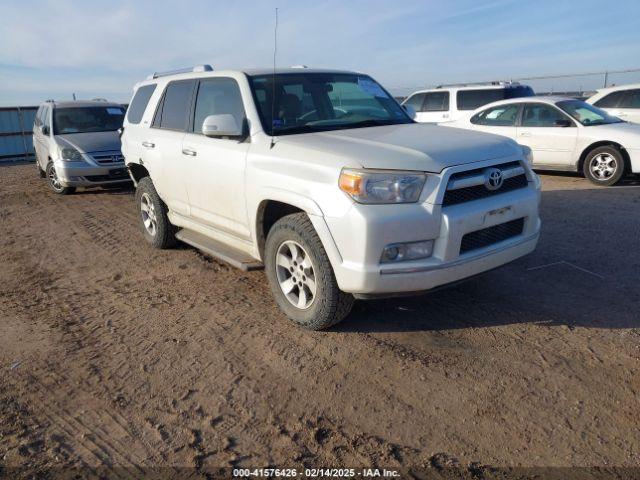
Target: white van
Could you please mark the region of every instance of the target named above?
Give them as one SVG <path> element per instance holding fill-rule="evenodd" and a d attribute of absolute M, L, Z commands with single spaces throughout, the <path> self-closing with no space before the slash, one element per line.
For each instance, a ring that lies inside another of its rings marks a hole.
<path fill-rule="evenodd" d="M 480 84 L 462 84 L 442 85 L 433 89 L 414 92 L 402 104 L 411 107 L 416 111 L 416 121 L 423 123 L 446 123 L 470 117 L 474 110 L 482 106 L 496 101 L 514 98 L 534 96 L 534 92 L 531 87 L 512 82 L 493 82 Z"/>

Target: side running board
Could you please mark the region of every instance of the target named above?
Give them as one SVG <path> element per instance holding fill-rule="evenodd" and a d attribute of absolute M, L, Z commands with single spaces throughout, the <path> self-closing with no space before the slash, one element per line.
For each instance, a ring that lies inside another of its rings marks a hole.
<path fill-rule="evenodd" d="M 263 269 L 264 265 L 259 261 L 251 257 L 246 253 L 212 239 L 192 230 L 182 229 L 175 234 L 177 239 L 194 247 L 216 258 L 244 271 L 249 271 Z"/>

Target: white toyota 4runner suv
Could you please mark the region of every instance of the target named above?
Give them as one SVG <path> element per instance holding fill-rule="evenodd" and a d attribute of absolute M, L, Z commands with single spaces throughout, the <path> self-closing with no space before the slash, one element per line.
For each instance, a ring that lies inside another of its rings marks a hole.
<path fill-rule="evenodd" d="M 351 72 L 295 68 L 279 70 L 213 71 L 208 64 L 184 71 L 155 74 L 135 86 L 122 134 L 122 149 L 130 174 L 137 186 L 136 198 L 142 230 L 147 241 L 157 248 L 171 247 L 178 239 L 245 270 L 264 268 L 276 301 L 287 316 L 307 328 L 320 329 L 331 326 L 347 316 L 355 298 L 371 298 L 421 292 L 501 266 L 533 251 L 538 240 L 540 184 L 518 144 L 494 135 L 415 123 L 392 97 L 368 75 Z"/>

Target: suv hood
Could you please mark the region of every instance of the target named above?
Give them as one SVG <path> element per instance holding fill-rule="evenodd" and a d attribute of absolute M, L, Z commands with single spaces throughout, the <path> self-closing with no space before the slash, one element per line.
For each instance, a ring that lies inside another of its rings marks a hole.
<path fill-rule="evenodd" d="M 277 143 L 284 143 L 300 148 L 313 150 L 315 154 L 322 153 L 359 162 L 363 168 L 410 170 L 438 173 L 447 167 L 522 154 L 521 147 L 512 140 L 496 135 L 455 128 L 416 123 L 340 130 L 308 134 L 293 135 L 278 137 Z"/>
<path fill-rule="evenodd" d="M 121 142 L 117 131 L 108 131 L 106 132 L 98 132 L 80 133 L 56 135 L 56 140 L 61 141 L 75 148 L 82 153 L 113 151 L 121 151 Z"/>

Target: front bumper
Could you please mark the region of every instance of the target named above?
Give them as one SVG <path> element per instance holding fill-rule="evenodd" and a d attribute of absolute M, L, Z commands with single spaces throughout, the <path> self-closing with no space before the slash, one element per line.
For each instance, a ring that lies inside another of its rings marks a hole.
<path fill-rule="evenodd" d="M 85 162 L 71 162 L 59 160 L 55 162 L 56 173 L 62 185 L 66 187 L 87 187 L 126 183 L 131 181 L 128 171 L 124 163 L 119 163 L 107 166 L 95 166 Z"/>
<path fill-rule="evenodd" d="M 431 203 L 372 207 L 355 204 L 343 218 L 324 217 L 331 238 L 335 243 L 335 252 L 328 249 L 338 284 L 343 291 L 358 294 L 393 294 L 419 292 L 464 279 L 506 264 L 533 251 L 538 241 L 541 224 L 538 214 L 540 192 L 532 184 L 527 188 L 521 189 L 484 199 L 447 207 Z M 523 227 L 521 234 L 461 254 L 462 239 L 466 234 L 512 221 L 523 218 Z M 434 251 L 431 257 L 421 260 L 381 264 L 380 256 L 384 247 L 391 243 L 418 241 L 434 239 Z"/>

